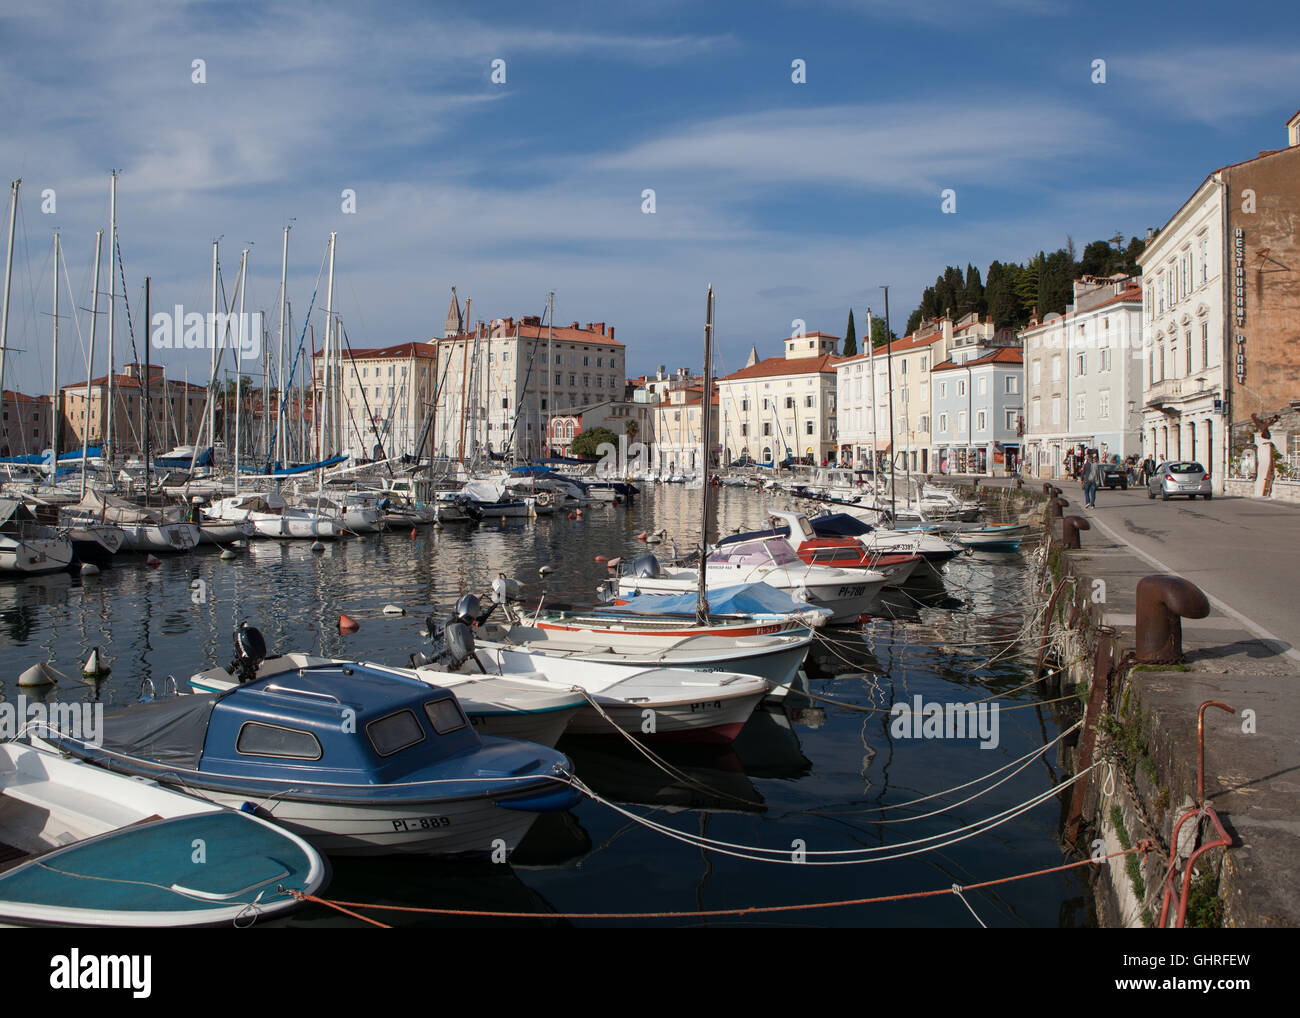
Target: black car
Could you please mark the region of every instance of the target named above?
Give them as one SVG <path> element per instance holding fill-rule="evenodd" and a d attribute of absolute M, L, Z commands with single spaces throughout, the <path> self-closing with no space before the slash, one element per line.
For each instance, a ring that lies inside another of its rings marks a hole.
<path fill-rule="evenodd" d="M 1107 463 L 1102 465 L 1102 483 L 1108 490 L 1117 487 L 1126 490 L 1128 486 L 1128 469 L 1121 463 Z"/>

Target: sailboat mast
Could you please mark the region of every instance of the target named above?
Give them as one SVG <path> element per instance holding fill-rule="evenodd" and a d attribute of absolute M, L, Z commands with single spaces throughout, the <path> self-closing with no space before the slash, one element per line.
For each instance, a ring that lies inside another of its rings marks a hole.
<path fill-rule="evenodd" d="M 248 248 L 242 250 L 239 274 L 239 314 L 238 339 L 235 352 L 235 423 L 234 446 L 234 494 L 239 495 L 239 485 L 241 408 L 243 400 L 242 383 L 242 349 L 244 342 L 245 321 L 244 316 L 244 303 L 247 255 Z"/>
<path fill-rule="evenodd" d="M 325 393 L 331 432 L 329 456 L 340 453 L 342 432 L 339 418 L 341 409 L 335 390 L 341 385 L 341 361 L 338 332 L 333 316 L 333 295 L 335 268 L 336 233 L 331 231 L 329 245 L 329 267 L 326 303 L 326 335 L 325 340 L 326 358 L 329 363 L 329 386 Z M 323 483 L 323 467 L 321 477 Z"/>
<path fill-rule="evenodd" d="M 7 347 L 7 334 L 10 300 L 17 204 L 21 179 L 13 181 L 11 185 L 11 202 L 7 250 L 6 274 L 3 291 L 3 302 L 0 308 L 0 405 L 3 405 L 3 385 L 5 358 Z"/>
<path fill-rule="evenodd" d="M 703 483 L 701 543 L 697 608 L 697 621 L 701 624 L 706 624 L 709 616 L 709 605 L 707 597 L 707 563 L 709 526 L 711 515 L 712 489 L 710 471 L 710 446 L 712 399 L 714 324 L 714 292 L 710 284 L 707 291 L 705 336 L 704 383 L 701 415 L 703 439 Z"/>
<path fill-rule="evenodd" d="M 276 449 L 275 458 L 282 466 L 287 460 L 286 452 L 287 442 L 284 433 L 285 427 L 284 409 L 285 395 L 284 371 L 285 345 L 285 330 L 287 310 L 287 252 L 290 226 L 285 225 L 283 234 L 279 338 L 278 347 L 276 432 Z"/>
<path fill-rule="evenodd" d="M 552 353 L 553 322 L 554 314 L 554 291 L 549 291 L 548 296 L 548 329 L 547 352 L 547 388 L 548 392 L 545 437 L 546 458 L 551 458 L 553 400 L 554 359 Z"/>
<path fill-rule="evenodd" d="M 207 426 L 208 440 L 213 449 L 213 465 L 215 469 L 215 399 L 217 380 L 217 358 L 219 339 L 217 332 L 218 314 L 218 285 L 219 241 L 214 239 L 212 247 L 211 303 L 212 307 L 209 337 L 211 353 L 210 379 L 208 388 L 207 413 Z"/>
<path fill-rule="evenodd" d="M 104 448 L 104 458 L 111 477 L 115 418 L 114 389 L 115 357 L 115 320 L 117 271 L 116 214 L 116 169 L 110 176 L 110 224 L 109 237 L 110 259 L 110 295 L 106 384 L 107 418 Z"/>
<path fill-rule="evenodd" d="M 96 254 L 93 273 L 91 333 L 87 372 L 87 380 L 85 392 L 85 412 L 83 418 L 83 445 L 81 467 L 80 495 L 83 501 L 86 493 L 86 479 L 88 448 L 90 437 L 90 415 L 93 369 L 97 330 L 98 301 L 99 293 L 103 230 L 99 229 L 96 235 Z"/>
<path fill-rule="evenodd" d="M 60 233 L 55 230 L 54 237 L 53 285 L 53 330 L 51 408 L 51 471 L 49 484 L 53 485 L 57 478 L 57 464 L 59 452 L 58 432 L 59 418 L 58 362 L 59 291 Z"/>
<path fill-rule="evenodd" d="M 885 304 L 887 366 L 889 393 L 890 455 L 890 483 L 891 527 L 896 519 L 895 463 L 896 455 L 894 440 L 894 430 L 895 426 L 893 400 L 892 363 L 892 337 L 889 324 L 888 287 L 883 285 Z"/>
<path fill-rule="evenodd" d="M 150 419 L 151 415 L 150 354 L 149 324 L 151 319 L 151 302 L 150 297 L 151 277 L 145 276 L 145 314 L 144 318 L 146 331 L 144 344 L 145 348 L 144 396 L 143 403 L 144 408 L 143 443 L 145 474 L 145 495 L 146 505 L 149 505 L 151 482 L 151 466 Z"/>
<path fill-rule="evenodd" d="M 876 391 L 874 368 L 873 320 L 871 310 L 868 308 L 866 319 L 866 342 L 868 349 L 869 386 L 871 401 L 871 481 L 873 493 L 879 490 L 876 475 L 876 466 L 877 458 L 876 454 L 877 440 L 876 434 L 877 414 L 875 398 Z"/>

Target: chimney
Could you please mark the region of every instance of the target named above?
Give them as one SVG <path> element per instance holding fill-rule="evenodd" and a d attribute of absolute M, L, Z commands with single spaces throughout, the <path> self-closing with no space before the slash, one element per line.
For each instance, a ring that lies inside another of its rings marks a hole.
<path fill-rule="evenodd" d="M 1293 147 L 1300 146 L 1300 111 L 1299 111 L 1287 122 L 1288 138 L 1288 146 Z"/>
<path fill-rule="evenodd" d="M 572 321 L 570 328 L 575 330 L 579 329 L 580 323 L 576 321 Z"/>
<path fill-rule="evenodd" d="M 608 337 L 612 342 L 615 337 L 615 327 L 611 325 L 608 331 Z"/>
<path fill-rule="evenodd" d="M 605 336 L 606 327 L 606 323 L 602 322 L 596 322 L 591 327 L 592 331 L 596 331 Z"/>
<path fill-rule="evenodd" d="M 1154 231 L 1152 227 L 1148 227 L 1146 231 L 1146 243 L 1149 244 L 1154 236 Z"/>

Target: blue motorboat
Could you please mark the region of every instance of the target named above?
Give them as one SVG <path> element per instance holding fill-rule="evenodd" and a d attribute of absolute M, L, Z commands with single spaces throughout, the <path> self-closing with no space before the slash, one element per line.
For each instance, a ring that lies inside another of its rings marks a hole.
<path fill-rule="evenodd" d="M 53 732 L 48 741 L 84 760 L 121 772 L 191 789 L 214 801 L 253 812 L 301 834 L 326 854 L 430 853 L 451 856 L 503 856 L 518 844 L 539 813 L 568 810 L 582 798 L 570 779 L 571 765 L 565 755 L 535 744 L 477 735 L 452 692 L 381 668 L 345 662 L 318 663 L 263 678 L 255 678 L 260 659 L 239 662 L 240 677 L 252 679 L 224 693 L 183 695 L 131 706 L 105 715 L 100 746 Z"/>

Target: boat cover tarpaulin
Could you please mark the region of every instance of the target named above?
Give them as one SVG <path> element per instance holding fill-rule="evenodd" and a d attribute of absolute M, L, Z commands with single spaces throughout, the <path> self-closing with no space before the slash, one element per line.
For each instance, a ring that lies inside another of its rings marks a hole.
<path fill-rule="evenodd" d="M 211 447 L 206 447 L 196 457 L 192 451 L 155 456 L 155 465 L 159 466 L 189 469 L 192 463 L 193 467 L 210 467 L 214 465 L 213 451 Z"/>
<path fill-rule="evenodd" d="M 222 694 L 189 694 L 138 704 L 119 710 L 104 713 L 100 747 L 107 752 L 154 761 L 165 766 L 196 770 L 203 752 L 207 729 L 214 705 Z M 62 741 L 51 734 L 50 742 Z"/>
<path fill-rule="evenodd" d="M 710 615 L 783 615 L 804 613 L 810 609 L 808 604 L 794 599 L 784 592 L 766 583 L 758 582 L 713 589 L 708 592 Z M 695 615 L 699 592 L 693 591 L 682 595 L 661 595 L 639 594 L 628 596 L 626 604 L 602 606 L 602 613 L 613 612 L 643 615 Z"/>
<path fill-rule="evenodd" d="M 856 537 L 872 532 L 872 527 L 856 517 L 845 513 L 835 513 L 810 518 L 810 522 L 815 532 L 818 537 Z"/>
<path fill-rule="evenodd" d="M 282 467 L 278 465 L 261 467 L 241 464 L 239 471 L 260 476 L 279 477 L 293 476 L 310 472 L 319 469 L 331 467 L 344 462 L 349 458 L 345 455 L 340 455 L 321 461 L 287 467 Z"/>

